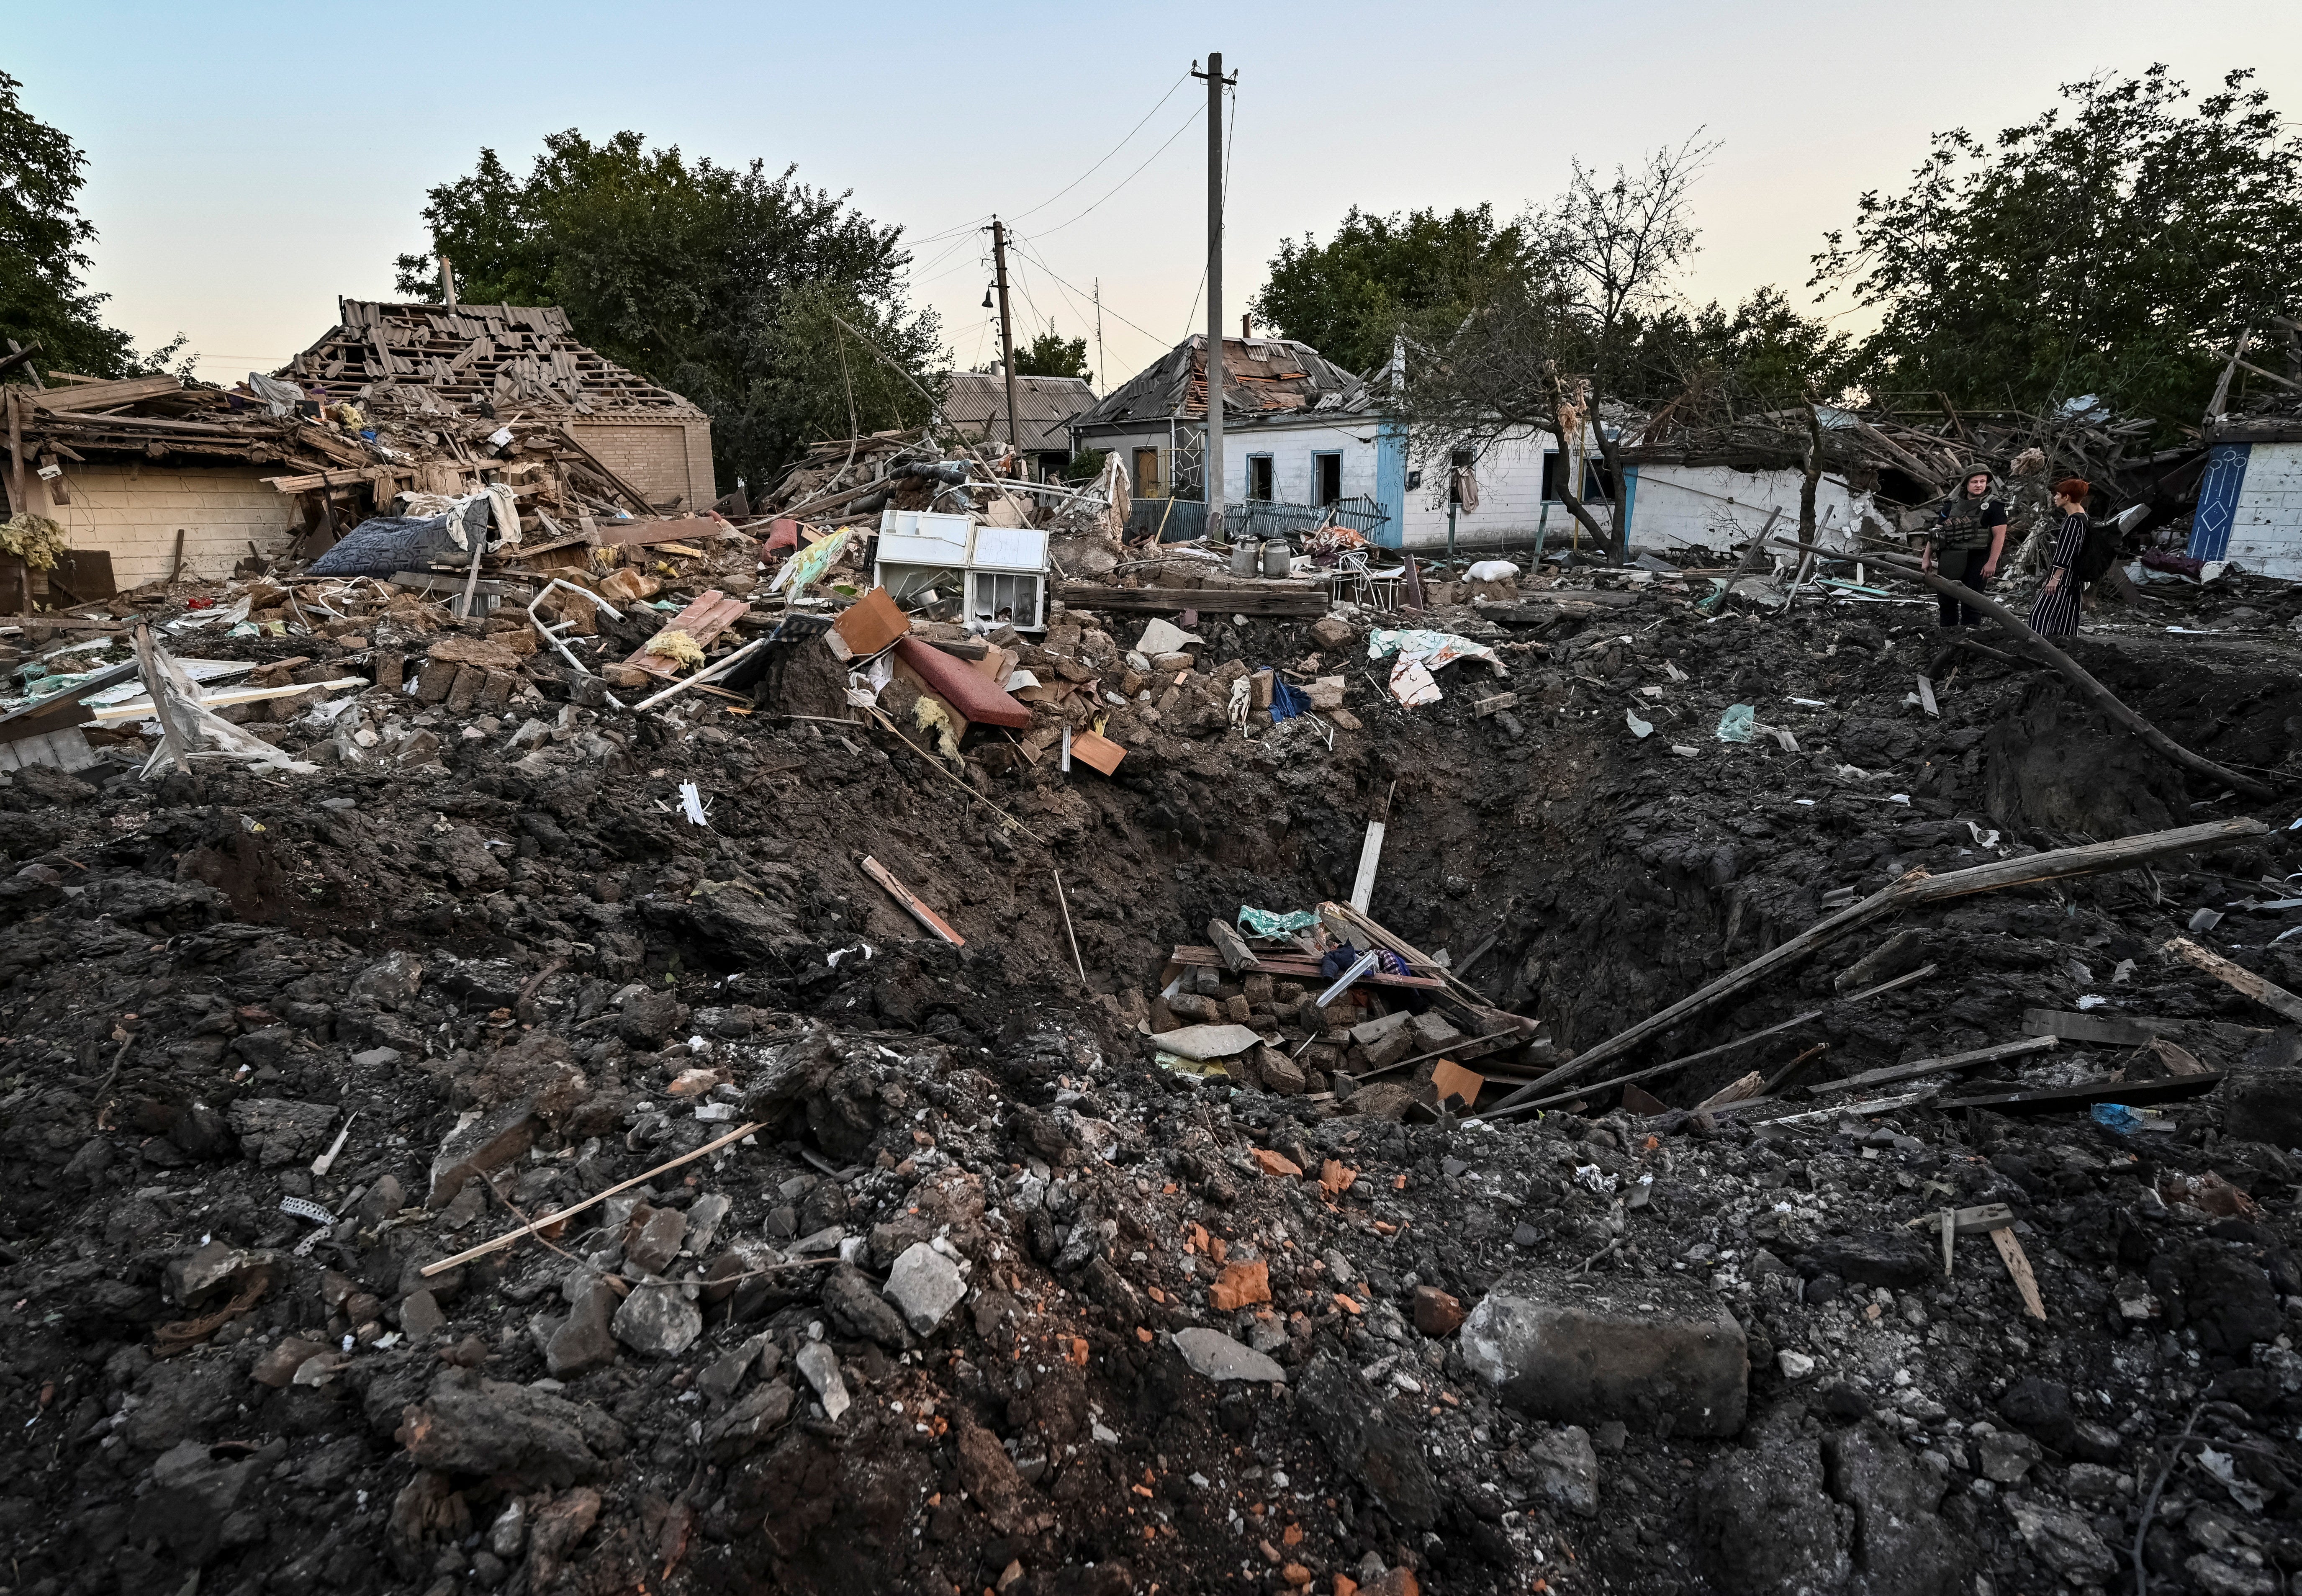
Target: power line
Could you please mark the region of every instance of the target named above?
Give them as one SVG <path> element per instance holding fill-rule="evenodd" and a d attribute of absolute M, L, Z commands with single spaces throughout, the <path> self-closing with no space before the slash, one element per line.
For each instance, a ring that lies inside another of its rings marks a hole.
<path fill-rule="evenodd" d="M 1077 187 L 1112 159 L 1159 110 L 1189 77 L 1189 71 L 1181 74 L 1161 98 L 1130 130 L 1122 139 L 1079 178 L 1032 208 L 1010 218 L 1010 222 L 1035 214 L 1037 210 L 1045 208 Z"/>
<path fill-rule="evenodd" d="M 1046 230 L 1040 236 L 1047 236 L 1063 230 L 1085 218 L 1128 186 L 1178 139 L 1199 119 L 1196 108 L 1190 116 L 1141 164 L 1117 184 L 1092 204 L 1066 221 Z"/>
<path fill-rule="evenodd" d="M 1113 158 L 1166 103 L 1189 75 L 1186 71 L 1112 149 L 1070 183 L 1029 210 L 1018 214 L 1019 217 L 1033 214 L 1069 193 Z M 978 229 L 990 219 L 990 213 L 986 213 L 962 224 L 915 240 L 916 247 L 922 247 Z"/>
<path fill-rule="evenodd" d="M 1163 348 L 1169 347 L 1169 340 L 1163 340 L 1159 335 L 1133 322 L 1106 304 L 1104 308 L 1108 315 L 1158 343 Z M 1030 249 L 1030 258 L 1042 269 L 1047 271 L 1053 279 L 1076 292 L 1086 292 L 1062 277 L 1035 249 Z M 1029 248 L 1028 244 L 1010 239 L 1017 244 L 1018 251 Z"/>

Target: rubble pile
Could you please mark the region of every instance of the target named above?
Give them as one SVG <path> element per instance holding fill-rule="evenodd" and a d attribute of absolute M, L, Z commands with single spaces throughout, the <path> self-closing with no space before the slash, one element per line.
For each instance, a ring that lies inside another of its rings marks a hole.
<path fill-rule="evenodd" d="M 118 622 L 15 640 L 21 684 L 117 674 L 124 709 L 86 732 L 94 762 L 0 773 L 0 1114 L 14 1158 L 0 1205 L 0 1385 L 21 1436 L 0 1466 L 11 1592 L 1120 1591 L 2008 1592 L 2131 1588 L 2137 1543 L 2153 1590 L 2272 1593 L 2302 1569 L 2295 1188 L 2302 1180 L 2302 844 L 2288 800 L 2258 803 L 2156 762 L 2051 674 L 1999 651 L 1946 647 L 1927 606 L 1830 590 L 1774 607 L 1670 569 L 1432 577 L 1417 616 L 1322 600 L 1312 615 L 1223 609 L 1237 584 L 1189 565 L 1063 598 L 1043 629 L 875 619 L 868 557 L 761 582 L 760 545 L 710 521 L 663 544 L 583 544 L 567 586 L 463 617 L 456 591 L 279 572 L 122 601 Z M 2094 677 L 2204 757 L 2274 778 L 2302 752 L 2289 590 L 2235 575 L 2149 582 L 2071 644 Z M 178 736 L 175 698 L 137 702 L 136 649 L 158 645 L 248 746 Z M 1888 887 L 1970 869 L 1991 888 L 1915 904 L 1792 960 L 1802 937 Z M 1768 978 L 1619 1057 L 1599 1048 L 1758 957 Z M 784 494 L 895 493 L 892 448 L 847 487 L 819 459 Z M 2134 864 L 2065 862 L 2126 838 Z"/>

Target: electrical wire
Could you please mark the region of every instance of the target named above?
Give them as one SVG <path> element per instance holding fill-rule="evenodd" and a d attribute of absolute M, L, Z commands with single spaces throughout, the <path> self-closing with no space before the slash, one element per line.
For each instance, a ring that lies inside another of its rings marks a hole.
<path fill-rule="evenodd" d="M 1018 218 L 1036 214 L 1079 186 L 1116 155 L 1167 102 L 1190 75 L 1188 68 L 1160 98 L 1112 149 L 1070 183 L 1031 208 L 1018 214 Z M 990 220 L 992 214 L 986 213 L 968 222 L 913 241 L 915 246 L 920 248 L 973 231 Z"/>
<path fill-rule="evenodd" d="M 1063 230 L 1089 215 L 1126 188 L 1151 164 L 1200 117 L 1197 109 L 1142 163 L 1118 183 L 1086 208 L 1060 223 L 1042 231 L 1039 236 L 1045 237 Z"/>
<path fill-rule="evenodd" d="M 1102 307 L 1105 314 L 1159 343 L 1162 348 L 1169 347 L 1171 341 L 1131 321 L 1106 303 Z M 1088 291 L 1074 284 L 1070 284 L 1045 261 L 1044 256 L 1032 248 L 1031 259 L 1054 281 L 1076 292 L 1084 294 Z M 1010 239 L 1020 250 L 1026 247 L 1022 240 Z"/>
<path fill-rule="evenodd" d="M 1011 218 L 1009 223 L 1045 208 L 1077 187 L 1116 155 L 1166 103 L 1190 76 L 1188 68 L 1151 108 L 1109 152 L 1074 181 L 1038 205 Z"/>

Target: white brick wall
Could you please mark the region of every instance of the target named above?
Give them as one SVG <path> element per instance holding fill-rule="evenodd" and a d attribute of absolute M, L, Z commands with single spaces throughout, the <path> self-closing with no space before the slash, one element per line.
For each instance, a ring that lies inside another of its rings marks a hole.
<path fill-rule="evenodd" d="M 2288 580 L 2302 579 L 2302 443 L 2256 443 L 2251 447 L 2225 556 L 2251 572 Z"/>
<path fill-rule="evenodd" d="M 300 525 L 294 500 L 260 480 L 282 470 L 279 466 L 184 466 L 161 462 L 88 463 L 65 465 L 70 504 L 42 507 L 64 527 L 71 548 L 110 552 L 115 582 L 122 591 L 169 577 L 178 528 L 184 531 L 183 574 L 221 580 L 249 552 L 250 542 L 267 556 L 285 553 Z"/>
<path fill-rule="evenodd" d="M 1273 461 L 1273 501 L 1307 506 L 1316 503 L 1313 457 L 1321 453 L 1340 453 L 1342 497 L 1374 497 L 1376 483 L 1376 420 L 1372 416 L 1357 418 L 1356 424 L 1255 428 L 1226 433 L 1224 470 L 1226 503 L 1246 500 L 1249 456 L 1269 455 Z"/>
<path fill-rule="evenodd" d="M 1783 508 L 1778 532 L 1796 529 L 1802 476 L 1795 471 L 1745 472 L 1728 467 L 1651 466 L 1639 466 L 1631 520 L 1631 538 L 1635 546 L 1663 550 L 1696 548 L 1717 551 L 1747 541 L 1765 525 L 1769 509 Z M 1531 542 L 1540 529 L 1552 543 L 1565 543 L 1576 524 L 1561 501 L 1545 508 L 1541 496 L 1542 454 L 1553 445 L 1546 434 L 1523 434 L 1501 440 L 1483 452 L 1475 469 L 1481 499 L 1477 511 L 1458 517 L 1458 549 Z M 1447 538 L 1446 467 L 1424 462 L 1423 484 L 1407 493 L 1406 544 L 1409 549 L 1443 548 Z M 1830 531 L 1846 531 L 1871 508 L 1869 495 L 1853 493 L 1842 480 L 1826 475 L 1817 490 L 1817 524 Z M 1609 508 L 1591 506 L 1602 525 L 1613 525 Z"/>
<path fill-rule="evenodd" d="M 1634 544 L 1664 550 L 1690 546 L 1722 552 L 1735 542 L 1745 542 L 1766 525 L 1770 510 L 1781 509 L 1777 532 L 1796 534 L 1803 475 L 1793 470 L 1747 472 L 1730 467 L 1641 466 L 1630 526 Z M 1870 496 L 1852 491 L 1843 480 L 1826 475 L 1817 485 L 1816 524 L 1827 533 L 1847 533 L 1872 510 Z"/>

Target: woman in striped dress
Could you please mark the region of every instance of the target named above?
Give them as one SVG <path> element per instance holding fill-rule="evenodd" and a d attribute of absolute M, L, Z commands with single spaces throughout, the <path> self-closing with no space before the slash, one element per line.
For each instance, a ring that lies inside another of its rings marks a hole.
<path fill-rule="evenodd" d="M 2084 507 L 2092 487 L 2086 480 L 2071 477 L 2054 483 L 2054 506 L 2063 516 L 2051 549 L 2051 571 L 2030 611 L 2027 623 L 2034 632 L 2047 637 L 2069 635 L 2078 631 L 2082 586 L 2074 568 L 2085 547 L 2090 521 Z"/>

